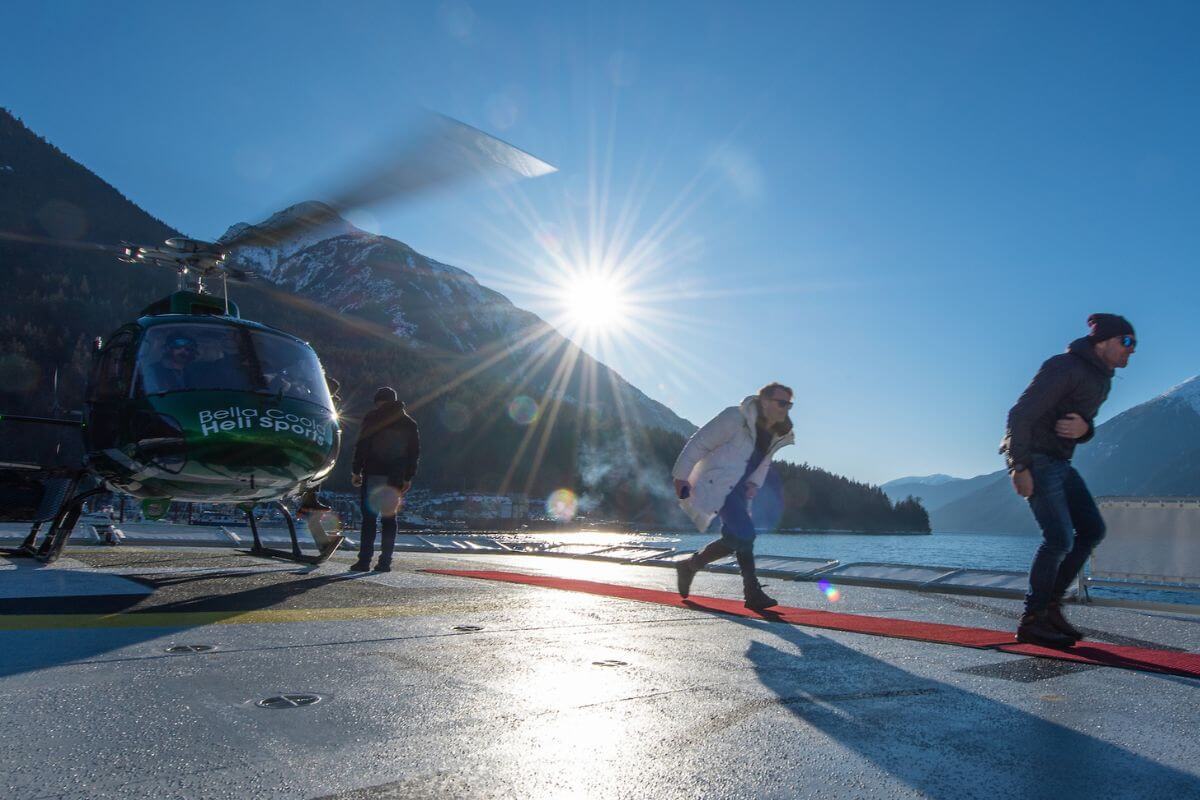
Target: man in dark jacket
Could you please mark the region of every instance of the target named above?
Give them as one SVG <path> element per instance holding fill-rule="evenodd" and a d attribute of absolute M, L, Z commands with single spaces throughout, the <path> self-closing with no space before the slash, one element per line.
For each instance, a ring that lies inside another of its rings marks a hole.
<path fill-rule="evenodd" d="M 382 387 L 375 392 L 373 409 L 364 417 L 355 449 L 352 469 L 354 485 L 361 487 L 361 506 L 363 519 L 358 560 L 349 568 L 353 571 L 368 571 L 374 550 L 377 517 L 382 516 L 381 554 L 375 568 L 377 572 L 390 572 L 396 533 L 396 518 L 403 496 L 409 489 L 417 470 L 420 451 L 419 433 L 416 422 L 406 413 L 404 403 L 397 400 L 397 393 L 391 387 Z"/>
<path fill-rule="evenodd" d="M 1036 553 L 1030 572 L 1030 586 L 1016 639 L 1049 646 L 1071 646 L 1083 635 L 1064 618 L 1061 608 L 1062 598 L 1105 533 L 1105 523 L 1085 483 L 1070 462 L 1076 445 L 1092 439 L 1096 414 L 1107 397 L 1115 369 L 1125 367 L 1137 344 L 1133 326 L 1120 315 L 1094 314 L 1088 318 L 1090 334 L 1071 343 L 1066 353 L 1047 359 L 1009 413 L 1007 431 L 999 451 L 1006 456 L 1014 490 L 1027 499 L 1045 538 Z"/>

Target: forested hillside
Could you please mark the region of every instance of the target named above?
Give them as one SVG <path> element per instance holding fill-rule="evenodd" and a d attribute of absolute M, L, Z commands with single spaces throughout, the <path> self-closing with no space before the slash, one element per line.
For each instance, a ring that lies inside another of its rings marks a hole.
<path fill-rule="evenodd" d="M 628 424 L 587 400 L 587 386 L 617 386 L 597 364 L 531 314 L 521 311 L 524 327 L 460 352 L 402 336 L 378 322 L 335 310 L 285 287 L 262 282 L 236 287 L 234 295 L 244 315 L 295 334 L 313 343 L 328 373 L 340 380 L 345 452 L 329 484 L 334 488 L 349 488 L 349 451 L 375 388 L 388 383 L 398 390 L 421 426 L 424 449 L 419 480 L 426 488 L 528 493 L 532 499 L 569 487 L 579 495 L 584 513 L 648 524 L 686 525 L 671 493 L 669 470 L 686 438 L 677 431 L 646 424 Z M 63 413 L 80 408 L 93 337 L 107 335 L 176 285 L 173 273 L 117 262 L 112 253 L 89 248 L 83 243 L 158 242 L 176 232 L 127 200 L 119 192 L 0 110 L 0 233 L 0 280 L 7 297 L 0 315 L 0 412 L 42 414 L 51 411 L 53 375 L 58 372 L 58 403 Z M 927 518 L 918 503 L 891 504 L 880 490 L 809 467 L 784 464 L 774 470 L 761 508 L 762 524 L 773 527 L 885 530 L 928 530 Z M 547 344 L 538 369 L 520 369 L 527 356 L 513 339 L 543 334 Z M 5 459 L 47 446 L 32 436 L 5 431 Z M 546 365 L 570 364 L 562 381 L 548 381 Z M 39 239 L 60 240 L 76 246 L 50 246 Z M 631 386 L 624 397 L 645 398 Z"/>

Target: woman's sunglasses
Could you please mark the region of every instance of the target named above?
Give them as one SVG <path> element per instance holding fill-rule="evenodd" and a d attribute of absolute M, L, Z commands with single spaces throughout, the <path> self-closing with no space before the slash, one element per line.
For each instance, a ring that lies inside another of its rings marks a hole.
<path fill-rule="evenodd" d="M 1136 337 L 1129 335 L 1124 335 L 1121 339 L 1122 346 L 1127 349 L 1132 349 L 1136 348 L 1137 342 Z"/>

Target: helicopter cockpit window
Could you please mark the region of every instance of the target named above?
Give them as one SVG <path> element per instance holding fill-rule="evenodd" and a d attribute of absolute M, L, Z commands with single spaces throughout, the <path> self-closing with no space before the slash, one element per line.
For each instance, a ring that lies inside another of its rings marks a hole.
<path fill-rule="evenodd" d="M 150 395 L 181 391 L 210 390 L 242 391 L 273 394 L 304 400 L 332 410 L 332 404 L 319 362 L 311 348 L 290 338 L 238 326 L 186 323 L 153 326 L 147 331 L 138 356 L 141 393 Z"/>
<path fill-rule="evenodd" d="M 250 334 L 268 391 L 317 404 L 326 409 L 333 408 L 323 371 L 315 353 L 308 346 L 286 337 L 252 330 Z"/>
<path fill-rule="evenodd" d="M 135 334 L 128 330 L 123 330 L 114 335 L 97 357 L 88 383 L 89 387 L 88 400 L 92 402 L 121 399 L 128 396 L 132 367 Z"/>
<path fill-rule="evenodd" d="M 243 348 L 239 340 L 242 332 L 237 328 L 182 323 L 173 325 L 161 325 L 150 328 L 145 335 L 139 355 L 140 384 L 142 393 L 149 395 L 188 390 L 254 390 L 253 370 L 247 368 L 239 354 Z"/>

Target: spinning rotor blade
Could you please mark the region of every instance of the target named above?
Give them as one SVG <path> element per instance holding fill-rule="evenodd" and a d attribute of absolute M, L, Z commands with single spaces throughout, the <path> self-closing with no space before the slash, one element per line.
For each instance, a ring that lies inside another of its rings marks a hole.
<path fill-rule="evenodd" d="M 434 115 L 425 130 L 397 152 L 385 158 L 323 202 L 340 215 L 362 208 L 411 197 L 426 191 L 449 186 L 475 178 L 486 178 L 500 183 L 542 176 L 557 171 L 555 167 L 511 145 L 463 123 L 441 115 Z M 230 249 L 243 245 L 275 246 L 300 230 L 319 225 L 326 221 L 318 208 L 309 214 L 299 214 L 286 223 L 266 229 L 251 227 L 221 244 Z"/>
<path fill-rule="evenodd" d="M 75 249 L 116 253 L 120 254 L 124 252 L 124 248 L 116 246 L 83 241 L 59 239 L 9 232 L 0 231 L 0 240 L 11 241 L 22 243 L 54 246 Z"/>

